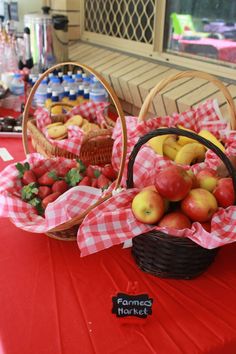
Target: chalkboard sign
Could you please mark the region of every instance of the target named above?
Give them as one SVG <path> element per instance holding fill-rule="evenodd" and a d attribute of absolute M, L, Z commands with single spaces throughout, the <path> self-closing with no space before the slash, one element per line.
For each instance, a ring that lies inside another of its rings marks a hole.
<path fill-rule="evenodd" d="M 112 313 L 116 314 L 117 317 L 121 317 L 134 316 L 142 318 L 146 318 L 147 316 L 152 314 L 152 309 L 153 299 L 149 298 L 150 297 L 146 294 L 131 295 L 123 293 L 118 293 L 117 296 L 113 297 L 112 300 L 113 304 Z"/>

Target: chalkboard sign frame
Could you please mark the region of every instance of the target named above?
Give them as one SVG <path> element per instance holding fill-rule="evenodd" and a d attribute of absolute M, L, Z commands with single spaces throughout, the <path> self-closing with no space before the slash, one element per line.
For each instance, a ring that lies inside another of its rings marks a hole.
<path fill-rule="evenodd" d="M 137 294 L 133 295 L 120 292 L 116 296 L 112 297 L 112 304 L 113 302 L 112 312 L 114 315 L 115 313 L 117 317 L 132 317 L 147 318 L 147 316 L 152 315 L 152 311 L 153 299 L 149 298 L 148 294 Z"/>

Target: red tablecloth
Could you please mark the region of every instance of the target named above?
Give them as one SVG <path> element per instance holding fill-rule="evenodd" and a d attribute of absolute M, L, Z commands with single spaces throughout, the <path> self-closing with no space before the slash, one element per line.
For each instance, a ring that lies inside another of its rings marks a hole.
<path fill-rule="evenodd" d="M 236 287 L 236 243 L 221 249 L 215 261 L 206 273 L 194 280 L 185 281 L 161 279 L 145 273 L 138 269 L 130 253 L 130 249 L 124 249 L 120 246 L 114 247 L 84 258 L 80 258 L 80 253 L 76 243 L 55 240 L 41 234 L 28 233 L 17 228 L 7 219 L 0 219 L 1 230 L 0 237 L 0 353 L 9 354 L 152 354 L 193 354 L 197 353 L 218 354 L 236 354 L 236 303 L 235 299 Z M 121 291 L 126 292 L 128 284 L 137 281 L 140 293 L 146 293 L 154 300 L 153 315 L 135 324 L 124 324 L 122 319 L 117 318 L 111 312 L 112 305 L 111 298 Z M 17 160 L 24 158 L 20 139 L 7 139 L 1 138 L 1 145 L 6 147 Z M 7 162 L 0 161 L 0 170 L 6 166 Z"/>

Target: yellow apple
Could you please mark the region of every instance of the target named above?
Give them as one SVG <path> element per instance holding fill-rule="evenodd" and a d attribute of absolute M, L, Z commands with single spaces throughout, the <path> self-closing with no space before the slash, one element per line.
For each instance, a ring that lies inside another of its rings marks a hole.
<path fill-rule="evenodd" d="M 218 180 L 217 173 L 213 169 L 207 168 L 203 170 L 202 170 L 196 174 L 196 176 L 197 186 L 201 188 L 205 189 L 211 192 L 214 190 L 217 184 Z"/>
<path fill-rule="evenodd" d="M 158 222 L 164 214 L 165 208 L 164 202 L 163 198 L 159 195 L 159 193 L 153 190 L 149 189 L 143 189 L 134 197 L 131 208 L 134 215 L 137 220 L 146 224 L 154 224 Z"/>

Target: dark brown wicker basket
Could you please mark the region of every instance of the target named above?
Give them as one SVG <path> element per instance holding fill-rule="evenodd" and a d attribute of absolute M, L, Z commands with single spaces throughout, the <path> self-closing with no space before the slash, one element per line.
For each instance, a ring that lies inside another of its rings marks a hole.
<path fill-rule="evenodd" d="M 205 271 L 215 258 L 218 249 L 205 249 L 187 238 L 178 237 L 158 231 L 152 231 L 136 236 L 133 240 L 132 253 L 137 264 L 142 270 L 156 276 L 165 278 L 186 279 L 191 279 L 196 277 Z M 185 136 L 196 140 L 212 150 L 217 154 L 224 163 L 229 173 L 233 180 L 234 190 L 236 190 L 236 171 L 227 156 L 216 146 L 206 139 L 188 131 L 176 128 L 162 128 L 151 132 L 140 138 L 133 150 L 129 158 L 127 178 L 127 188 L 133 188 L 133 167 L 136 156 L 143 144 L 144 144 L 152 138 L 159 135 L 174 134 Z"/>

